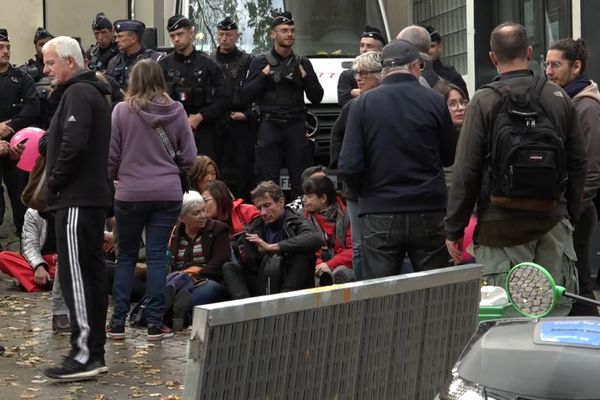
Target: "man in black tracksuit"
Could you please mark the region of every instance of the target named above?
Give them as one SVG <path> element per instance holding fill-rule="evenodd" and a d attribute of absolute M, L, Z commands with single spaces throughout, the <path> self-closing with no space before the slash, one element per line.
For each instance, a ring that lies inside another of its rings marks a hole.
<path fill-rule="evenodd" d="M 167 29 L 175 50 L 159 61 L 164 74 L 169 91 L 169 95 L 176 101 L 181 102 L 188 116 L 188 120 L 194 135 L 198 154 L 207 155 L 220 166 L 226 144 L 223 136 L 217 129 L 216 122 L 225 115 L 230 105 L 230 100 L 225 94 L 225 83 L 223 74 L 217 63 L 196 49 L 193 42 L 195 31 L 188 19 L 181 15 L 174 15 L 167 21 Z"/>
<path fill-rule="evenodd" d="M 111 192 L 109 188 L 107 166 L 111 127 L 110 105 L 103 96 L 111 94 L 107 84 L 98 80 L 94 71 L 85 71 L 83 58 L 76 40 L 66 37 L 56 37 L 44 47 L 45 69 L 63 94 L 61 100 L 47 131 L 46 169 L 48 190 L 47 197 L 47 211 L 55 213 L 55 222 L 58 257 L 60 261 L 59 276 L 61 286 L 72 320 L 71 351 L 61 365 L 44 371 L 47 377 L 62 380 L 85 379 L 107 371 L 104 360 L 105 328 L 108 300 L 108 288 L 102 247 L 103 243 L 104 221 L 107 209 L 111 204 Z M 64 53 L 59 55 L 56 50 L 62 48 Z"/>
<path fill-rule="evenodd" d="M 225 82 L 225 93 L 231 100 L 231 109 L 224 115 L 219 123 L 222 136 L 227 143 L 219 168 L 224 180 L 236 198 L 242 198 L 249 199 L 250 190 L 255 186 L 253 168 L 254 170 L 254 147 L 256 139 L 256 117 L 250 104 L 242 100 L 242 88 L 247 76 L 252 57 L 236 46 L 239 35 L 237 24 L 229 17 L 227 17 L 217 25 L 217 37 L 220 44 L 211 57 L 221 68 L 224 74 Z"/>
<path fill-rule="evenodd" d="M 260 122 L 257 137 L 256 162 L 257 175 L 260 180 L 272 180 L 279 183 L 280 171 L 283 160 L 288 168 L 292 191 L 291 198 L 295 198 L 301 194 L 301 173 L 308 165 L 308 146 L 305 136 L 305 122 L 306 108 L 304 102 L 304 92 L 311 104 L 320 104 L 324 93 L 311 63 L 307 58 L 295 55 L 292 48 L 295 41 L 295 32 L 294 21 L 288 11 L 273 19 L 271 26 L 271 38 L 273 42 L 273 49 L 269 52 L 257 57 L 252 61 L 247 82 L 243 87 L 249 102 L 255 102 L 259 108 Z"/>
<path fill-rule="evenodd" d="M 6 29 L 0 29 L 0 153 L 4 155 L 0 156 L 0 225 L 4 219 L 5 205 L 2 184 L 2 179 L 7 187 L 13 213 L 13 219 L 16 229 L 16 233 L 20 238 L 23 225 L 26 208 L 21 201 L 20 196 L 28 181 L 28 174 L 16 167 L 19 156 L 19 149 L 8 144 L 15 132 L 36 123 L 40 115 L 40 105 L 34 82 L 28 74 L 19 69 L 12 67 L 10 63 L 10 42 Z"/>
<path fill-rule="evenodd" d="M 364 226 L 362 242 L 364 279 L 368 279 L 399 274 L 406 253 L 411 260 L 414 270 L 418 271 L 448 266 L 449 256 L 446 249 L 443 222 L 446 206 L 446 188 L 442 166 L 453 164 L 456 140 L 451 119 L 443 97 L 419 84 L 421 59 L 415 46 L 404 40 L 394 40 L 384 47 L 382 54 L 383 80 L 380 86 L 365 93 L 351 103 L 345 136 L 338 164 L 340 174 L 348 186 L 358 194 L 359 216 L 363 216 Z"/>

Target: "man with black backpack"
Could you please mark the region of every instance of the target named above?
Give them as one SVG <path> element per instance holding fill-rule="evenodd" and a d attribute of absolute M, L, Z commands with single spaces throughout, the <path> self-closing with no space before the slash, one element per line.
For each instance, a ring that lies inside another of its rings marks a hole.
<path fill-rule="evenodd" d="M 559 285 L 565 286 L 570 290 L 577 290 L 577 277 L 572 239 L 573 225 L 579 216 L 582 192 L 586 169 L 586 157 L 581 132 L 570 97 L 558 86 L 541 77 L 535 77 L 528 67 L 532 52 L 525 27 L 514 23 L 504 23 L 493 30 L 490 41 L 491 48 L 490 57 L 500 74 L 493 82 L 477 91 L 470 104 L 460 136 L 455 161 L 455 167 L 445 223 L 448 251 L 456 262 L 460 259 L 463 233 L 475 205 L 477 204 L 478 225 L 474 236 L 476 261 L 483 265 L 483 280 L 486 285 L 504 286 L 507 274 L 511 267 L 521 262 L 536 262 L 549 270 Z M 565 301 L 554 311 L 558 315 L 566 315 L 571 307 L 570 301 Z"/>

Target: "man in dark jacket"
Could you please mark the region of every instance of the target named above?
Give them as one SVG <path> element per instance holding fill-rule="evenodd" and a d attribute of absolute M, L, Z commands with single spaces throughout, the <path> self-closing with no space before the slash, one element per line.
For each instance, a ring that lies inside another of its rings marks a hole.
<path fill-rule="evenodd" d="M 343 71 L 339 76 L 337 89 L 339 106 L 342 107 L 351 100 L 357 97 L 361 92 L 353 75 L 354 71 L 350 68 Z M 380 53 L 382 49 L 387 43 L 387 41 L 379 29 L 367 25 L 364 32 L 362 33 L 359 45 L 359 54 L 363 54 L 367 52 L 374 51 Z"/>
<path fill-rule="evenodd" d="M 589 79 L 585 74 L 588 54 L 587 48 L 583 39 L 574 40 L 570 38 L 560 40 L 552 44 L 547 53 L 545 64 L 545 70 L 547 78 L 563 88 L 573 101 L 576 113 L 581 127 L 585 145 L 587 158 L 587 169 L 581 206 L 581 215 L 573 233 L 573 242 L 577 260 L 578 276 L 580 295 L 595 300 L 590 270 L 591 244 L 598 218 L 594 200 L 600 187 L 600 94 L 597 84 Z M 579 301 L 575 301 L 570 315 L 587 315 L 598 316 L 598 308 L 594 305 Z"/>
<path fill-rule="evenodd" d="M 221 119 L 219 123 L 222 137 L 227 144 L 224 149 L 222 159 L 219 166 L 223 179 L 227 184 L 236 198 L 242 198 L 249 199 L 249 193 L 256 183 L 254 177 L 254 147 L 256 139 L 256 116 L 251 104 L 242 100 L 242 88 L 247 77 L 252 55 L 246 53 L 236 45 L 239 38 L 238 26 L 230 17 L 226 17 L 217 25 L 217 37 L 219 45 L 211 57 L 222 69 L 225 80 L 225 92 L 231 100 L 231 108 Z"/>
<path fill-rule="evenodd" d="M 510 267 L 525 261 L 538 263 L 548 269 L 558 283 L 571 291 L 577 291 L 577 278 L 572 238 L 573 227 L 570 221 L 576 221 L 579 215 L 585 173 L 586 157 L 580 127 L 571 100 L 559 86 L 547 81 L 540 92 L 540 101 L 551 117 L 564 145 L 568 176 L 565 194 L 551 209 L 524 210 L 491 205 L 491 190 L 482 182 L 489 168 L 487 143 L 495 122 L 495 108 L 502 97 L 496 89 L 484 88 L 476 92 L 469 105 L 459 139 L 453 178 L 445 224 L 448 250 L 455 261 L 461 260 L 463 232 L 477 203 L 478 224 L 474 239 L 474 251 L 477 262 L 483 265 L 483 278 L 485 284 L 503 287 Z M 503 23 L 493 30 L 490 41 L 490 58 L 500 74 L 495 80 L 507 84 L 514 90 L 531 87 L 534 73 L 528 69 L 528 63 L 531 59 L 532 49 L 528 44 L 528 36 L 524 26 L 513 23 Z M 570 300 L 565 298 L 555 312 L 566 316 L 570 309 Z"/>
<path fill-rule="evenodd" d="M 114 39 L 114 31 L 112 22 L 108 19 L 104 13 L 101 12 L 97 14 L 92 22 L 92 28 L 96 41 L 97 42 L 86 51 L 86 59 L 89 63 L 89 68 L 96 71 L 105 72 L 108 66 L 109 61 L 119 53 L 119 49 Z"/>
<path fill-rule="evenodd" d="M 11 146 L 9 142 L 14 133 L 37 122 L 40 115 L 40 104 L 33 80 L 27 73 L 13 67 L 10 63 L 11 48 L 7 29 L 0 29 L 0 225 L 4 218 L 5 205 L 4 200 L 4 192 L 2 185 L 2 179 L 7 187 L 13 213 L 13 219 L 16 229 L 16 233 L 20 238 L 23 225 L 26 208 L 21 201 L 20 196 L 28 181 L 28 174 L 16 167 L 17 162 L 23 149 L 22 146 Z"/>
<path fill-rule="evenodd" d="M 181 15 L 174 15 L 167 21 L 167 29 L 175 50 L 159 61 L 169 89 L 169 94 L 173 99 L 182 103 L 187 114 L 189 122 L 195 138 L 198 154 L 208 155 L 220 168 L 223 153 L 226 145 L 224 138 L 217 129 L 216 122 L 226 114 L 231 101 L 225 94 L 225 83 L 222 71 L 216 63 L 200 51 L 195 49 L 194 44 L 195 31 L 188 19 Z"/>
<path fill-rule="evenodd" d="M 358 214 L 363 217 L 363 277 L 367 279 L 399 274 L 406 252 L 416 271 L 448 266 L 449 257 L 444 245 L 443 219 L 446 205 L 446 190 L 442 166 L 450 166 L 454 161 L 455 137 L 453 126 L 445 101 L 441 96 L 419 84 L 420 64 L 419 53 L 415 46 L 404 40 L 395 40 L 385 46 L 382 53 L 383 79 L 381 85 L 363 94 L 351 103 L 345 136 L 338 164 L 341 176 L 349 187 L 358 194 Z"/>
<path fill-rule="evenodd" d="M 116 41 L 120 52 L 115 56 L 111 58 L 106 69 L 106 73 L 116 80 L 122 90 L 126 91 L 128 86 L 129 73 L 137 62 L 143 59 L 150 58 L 158 62 L 161 58 L 163 54 L 150 49 L 148 49 L 142 46 L 142 38 L 146 28 L 143 22 L 135 20 L 120 20 L 115 22 L 114 27 L 116 34 Z"/>
<path fill-rule="evenodd" d="M 302 193 L 300 175 L 308 165 L 308 146 L 305 125 L 306 107 L 304 101 L 304 93 L 312 104 L 320 104 L 324 93 L 311 63 L 307 58 L 296 55 L 293 50 L 295 39 L 295 24 L 290 13 L 286 12 L 273 19 L 271 27 L 272 50 L 253 59 L 250 68 L 248 79 L 244 87 L 249 102 L 255 102 L 259 108 L 260 122 L 257 135 L 256 162 L 258 179 L 279 182 L 282 160 L 287 165 L 291 184 L 291 199 Z"/>
<path fill-rule="evenodd" d="M 434 71 L 433 66 L 429 52 L 431 45 L 431 40 L 429 34 L 425 28 L 417 25 L 410 25 L 402 30 L 396 37 L 396 39 L 406 40 L 415 46 L 419 52 L 422 63 L 422 69 L 419 77 L 419 81 L 424 87 L 433 88 L 437 82 L 442 78 Z"/>
<path fill-rule="evenodd" d="M 47 197 L 47 211 L 55 213 L 55 223 L 58 258 L 61 266 L 58 273 L 61 287 L 72 318 L 71 350 L 60 366 L 46 369 L 44 374 L 52 379 L 65 380 L 85 379 L 108 371 L 104 360 L 105 328 L 108 300 L 107 276 L 103 256 L 104 221 L 107 209 L 111 204 L 111 193 L 108 182 L 108 153 L 111 131 L 110 105 L 104 96 L 111 94 L 108 86 L 96 78 L 95 72 L 86 70 L 80 46 L 74 39 L 62 36 L 53 39 L 44 46 L 45 71 L 63 92 L 61 101 L 47 131 L 46 169 L 48 190 Z"/>
<path fill-rule="evenodd" d="M 459 87 L 465 95 L 467 99 L 469 98 L 466 83 L 460 74 L 453 66 L 442 63 L 440 56 L 444 49 L 444 45 L 440 33 L 431 26 L 426 26 L 425 28 L 429 33 L 431 41 L 431 45 L 428 53 L 431 58 L 433 70 L 443 79 Z"/>
<path fill-rule="evenodd" d="M 251 193 L 254 204 L 259 209 L 260 217 L 251 222 L 246 229 L 245 236 L 241 238 L 240 253 L 240 264 L 232 262 L 223 265 L 223 274 L 226 285 L 233 299 L 302 289 L 314 286 L 315 252 L 325 243 L 321 235 L 314 230 L 309 221 L 302 216 L 285 207 L 285 198 L 281 188 L 271 181 L 260 183 Z"/>

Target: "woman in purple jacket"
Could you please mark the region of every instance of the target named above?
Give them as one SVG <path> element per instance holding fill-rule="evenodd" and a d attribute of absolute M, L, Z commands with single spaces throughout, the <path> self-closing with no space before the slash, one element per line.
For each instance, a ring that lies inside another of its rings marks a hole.
<path fill-rule="evenodd" d="M 183 106 L 169 97 L 161 68 L 153 60 L 141 60 L 131 71 L 128 90 L 124 101 L 115 106 L 112 116 L 112 133 L 109 158 L 109 176 L 116 180 L 115 210 L 116 224 L 119 240 L 119 248 L 112 294 L 114 307 L 113 315 L 107 330 L 107 337 L 114 339 L 125 339 L 124 326 L 130 306 L 129 302 L 142 231 L 146 229 L 146 253 L 147 263 L 146 288 L 148 300 L 146 311 L 148 340 L 159 340 L 172 333 L 163 326 L 165 280 L 167 272 L 165 256 L 171 230 L 180 212 L 182 201 L 182 190 L 179 169 L 187 170 L 193 163 L 196 153 L 195 143 Z M 169 153 L 173 149 L 178 155 L 179 167 Z"/>

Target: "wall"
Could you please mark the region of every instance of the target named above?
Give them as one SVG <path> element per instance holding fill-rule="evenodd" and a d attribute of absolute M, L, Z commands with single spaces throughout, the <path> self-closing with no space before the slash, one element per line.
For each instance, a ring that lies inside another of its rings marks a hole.
<path fill-rule="evenodd" d="M 393 39 L 404 27 L 412 24 L 413 14 L 412 0 L 385 0 L 384 2 L 388 17 L 391 35 Z"/>
<path fill-rule="evenodd" d="M 80 37 L 82 41 L 82 46 L 86 49 L 95 42 L 91 26 L 92 21 L 98 12 L 103 11 L 110 21 L 127 18 L 127 0 L 106 0 L 102 1 L 100 6 L 98 0 L 45 0 L 46 29 L 54 35 L 66 35 L 76 37 Z"/>
<path fill-rule="evenodd" d="M 43 0 L 12 0 L 14 1 L 2 0 L 2 11 L 0 14 L 0 28 L 7 28 L 11 44 L 11 63 L 19 65 L 24 63 L 30 58 L 32 58 L 35 52 L 33 42 L 33 37 L 37 27 L 43 25 Z"/>

